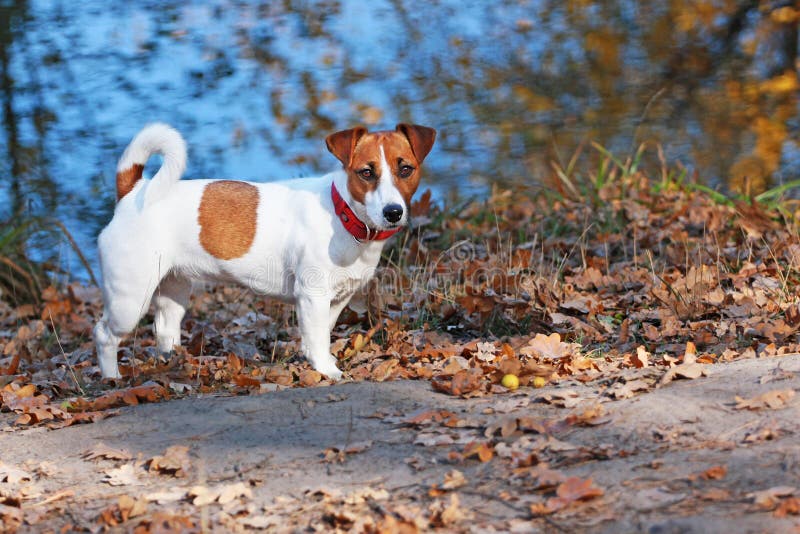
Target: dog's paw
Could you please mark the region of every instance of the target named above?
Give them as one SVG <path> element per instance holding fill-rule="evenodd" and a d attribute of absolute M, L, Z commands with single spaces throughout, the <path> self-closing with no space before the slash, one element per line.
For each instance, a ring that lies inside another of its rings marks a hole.
<path fill-rule="evenodd" d="M 319 372 L 325 375 L 329 378 L 335 381 L 342 379 L 343 373 L 337 367 L 333 366 L 332 368 L 326 369 L 318 369 Z"/>
<path fill-rule="evenodd" d="M 327 362 L 318 365 L 316 364 L 314 365 L 314 369 L 319 372 L 325 375 L 329 378 L 333 380 L 340 380 L 342 377 L 342 371 L 332 362 Z"/>
<path fill-rule="evenodd" d="M 102 379 L 115 380 L 123 378 L 118 369 L 111 371 L 107 372 L 103 372 L 101 368 L 101 373 Z"/>

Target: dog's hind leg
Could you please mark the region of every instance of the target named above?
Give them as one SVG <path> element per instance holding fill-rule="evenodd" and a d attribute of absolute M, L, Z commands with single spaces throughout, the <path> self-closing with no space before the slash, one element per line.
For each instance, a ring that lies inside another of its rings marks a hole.
<path fill-rule="evenodd" d="M 163 352 L 169 352 L 176 346 L 181 346 L 180 334 L 181 330 L 180 325 L 188 304 L 191 291 L 191 281 L 174 273 L 170 273 L 161 282 L 153 297 L 153 301 L 155 308 L 154 327 L 157 340 L 158 349 Z"/>

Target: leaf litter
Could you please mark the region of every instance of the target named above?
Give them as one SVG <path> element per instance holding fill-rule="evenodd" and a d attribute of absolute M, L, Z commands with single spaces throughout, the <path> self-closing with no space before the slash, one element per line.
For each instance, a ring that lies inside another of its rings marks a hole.
<path fill-rule="evenodd" d="M 433 206 L 426 225 L 404 236 L 402 247 L 391 247 L 371 287 L 367 315 L 346 311 L 333 333 L 333 347 L 347 378 L 354 381 L 427 380 L 435 391 L 465 399 L 493 399 L 479 420 L 437 408 L 393 422 L 416 433 L 415 443 L 444 450 L 454 467 L 449 478 L 430 486 L 432 503 L 393 506 L 369 496 L 354 510 L 323 514 L 328 526 L 346 530 L 359 526 L 376 531 L 454 527 L 469 518 L 456 492 L 472 485 L 459 468 L 475 462 L 508 472 L 519 490 L 541 492 L 528 506 L 532 516 L 557 515 L 603 499 L 606 491 L 591 479 L 561 475 L 562 467 L 627 452 L 600 447 L 591 450 L 569 443 L 568 432 L 579 427 L 601 428 L 611 420 L 602 403 L 638 396 L 678 379 L 701 380 L 716 363 L 797 354 L 800 317 L 795 264 L 800 245 L 794 223 L 766 207 L 717 204 L 697 190 L 660 191 L 631 185 L 644 177 L 633 176 L 629 183 L 609 182 L 600 195 L 613 200 L 601 207 L 568 196 L 553 204 L 496 191 L 488 200 L 465 205 L 447 217 Z M 290 308 L 225 285 L 210 287 L 194 294 L 182 335 L 184 346 L 168 359 L 158 353 L 149 324 L 124 341 L 119 353 L 123 379 L 102 381 L 93 354 L 90 327 L 102 309 L 99 290 L 75 284 L 43 290 L 41 307 L 0 305 L 0 410 L 11 415 L 5 432 L 41 426 L 54 429 L 113 416 L 122 407 L 208 394 L 263 395 L 286 388 L 321 387 L 332 383 L 300 358 L 299 333 Z M 193 500 L 216 506 L 249 501 L 252 487 L 235 485 L 164 489 L 145 499 L 131 495 L 109 506 L 97 521 L 110 527 L 131 523 L 143 532 L 169 524 L 191 529 L 198 523 L 188 515 L 152 510 L 145 505 Z M 104 470 L 106 483 L 122 487 L 139 485 L 147 476 L 192 477 L 193 464 L 185 448 Z M 736 410 L 775 410 L 789 404 L 795 391 L 783 389 L 736 400 Z M 279 507 L 216 516 L 217 524 L 272 525 L 283 516 Z M 325 448 L 320 461 L 345 463 L 370 449 L 373 443 Z M 573 413 L 547 418 L 502 416 L 540 402 Z M 130 462 L 130 452 L 96 446 L 86 451 L 85 458 L 97 462 Z M 38 477 L 0 463 L 1 482 L 18 486 Z M 742 443 L 764 442 L 782 434 L 777 428 L 743 433 Z M 19 507 L 3 503 L 0 516 L 8 526 L 20 523 Z M 519 377 L 521 399 L 499 384 L 506 373 Z M 751 219 L 754 213 L 771 222 L 754 237 Z M 785 514 L 793 514 L 791 495 L 775 492 Z M 575 392 L 571 384 L 597 384 L 596 395 Z M 345 499 L 325 494 L 321 508 L 340 506 Z M 765 382 L 790 378 L 789 371 L 765 378 Z M 535 382 L 548 385 L 541 394 L 535 393 Z M 421 200 L 414 208 L 418 213 L 429 206 Z"/>

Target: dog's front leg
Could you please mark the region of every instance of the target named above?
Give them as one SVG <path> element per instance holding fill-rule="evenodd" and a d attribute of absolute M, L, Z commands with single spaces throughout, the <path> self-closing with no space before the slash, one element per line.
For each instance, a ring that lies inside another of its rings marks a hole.
<path fill-rule="evenodd" d="M 336 359 L 330 352 L 330 322 L 331 302 L 329 297 L 304 295 L 297 299 L 297 312 L 305 356 L 316 370 L 333 379 L 339 379 L 342 375 L 336 364 Z"/>

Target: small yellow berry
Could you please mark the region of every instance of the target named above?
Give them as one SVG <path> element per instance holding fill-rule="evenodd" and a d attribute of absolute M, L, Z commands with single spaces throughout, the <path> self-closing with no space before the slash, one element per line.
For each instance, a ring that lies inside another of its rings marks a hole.
<path fill-rule="evenodd" d="M 534 378 L 532 383 L 534 388 L 541 388 L 545 386 L 547 382 L 545 378 L 538 376 Z"/>
<path fill-rule="evenodd" d="M 503 376 L 501 381 L 501 385 L 511 390 L 516 390 L 519 386 L 519 380 L 517 376 L 513 374 L 507 374 Z"/>

